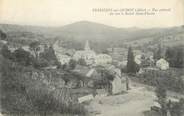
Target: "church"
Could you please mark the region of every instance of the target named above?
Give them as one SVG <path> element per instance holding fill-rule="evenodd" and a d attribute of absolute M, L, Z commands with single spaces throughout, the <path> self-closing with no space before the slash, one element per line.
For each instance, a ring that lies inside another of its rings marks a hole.
<path fill-rule="evenodd" d="M 106 54 L 97 54 L 91 49 L 88 41 L 86 41 L 84 48 L 84 50 L 79 50 L 75 52 L 75 50 L 71 55 L 67 52 L 70 50 L 73 50 L 71 49 L 67 49 L 62 47 L 60 42 L 58 41 L 56 41 L 53 46 L 53 48 L 55 52 L 56 56 L 58 60 L 62 65 L 67 64 L 69 63 L 71 59 L 75 60 L 76 61 L 80 61 L 78 60 L 83 59 L 85 61 L 86 65 L 91 65 L 95 66 L 100 65 L 104 66 L 104 65 L 112 63 L 112 57 L 110 55 Z"/>
<path fill-rule="evenodd" d="M 84 50 L 82 50 L 76 51 L 74 55 L 73 54 L 73 59 L 77 61 L 80 59 L 84 59 L 87 65 L 90 65 L 94 63 L 96 55 L 96 53 L 92 50 L 91 49 L 89 45 L 89 43 L 87 40 L 85 46 Z"/>
<path fill-rule="evenodd" d="M 110 55 L 104 54 L 96 54 L 95 51 L 94 51 L 91 49 L 88 41 L 86 41 L 84 50 L 80 50 L 75 53 L 73 57 L 74 60 L 78 61 L 80 59 L 84 59 L 87 65 L 103 65 L 107 64 L 112 63 L 112 57 Z"/>

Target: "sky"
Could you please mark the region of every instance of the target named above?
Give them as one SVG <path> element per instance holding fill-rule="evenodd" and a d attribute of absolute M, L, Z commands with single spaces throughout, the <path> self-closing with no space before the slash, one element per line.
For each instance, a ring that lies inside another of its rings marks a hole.
<path fill-rule="evenodd" d="M 184 0 L 0 0 L 0 23 L 13 24 L 29 25 L 48 26 L 61 26 L 80 21 L 90 21 L 104 24 L 117 27 L 139 27 L 143 28 L 160 27 L 166 27 L 184 25 Z M 170 12 L 166 12 L 158 13 L 153 16 L 140 16 L 136 15 L 132 16 L 128 15 L 110 15 L 106 12 L 93 12 L 93 8 L 110 8 L 115 9 L 132 8 L 136 8 L 134 9 L 140 8 L 144 9 L 145 8 L 150 9 L 154 8 L 161 9 L 171 9 Z"/>

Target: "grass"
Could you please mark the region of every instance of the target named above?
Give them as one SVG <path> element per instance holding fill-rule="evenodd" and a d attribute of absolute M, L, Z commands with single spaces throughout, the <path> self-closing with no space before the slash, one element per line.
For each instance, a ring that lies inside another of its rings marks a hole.
<path fill-rule="evenodd" d="M 53 90 L 50 89 L 51 85 L 49 83 L 48 85 L 44 84 L 42 80 L 40 79 L 39 74 L 36 78 L 32 78 L 32 72 L 37 72 L 38 74 L 41 73 L 40 70 L 35 69 L 30 67 L 25 67 L 21 65 L 12 62 L 6 59 L 1 60 L 3 61 L 3 65 L 1 72 L 2 74 L 0 79 L 1 81 L 1 87 L 0 85 L 1 93 L 1 104 L 2 112 L 9 115 L 16 115 L 20 116 L 27 115 L 31 115 L 46 116 L 46 115 L 50 116 L 59 114 L 62 115 L 85 115 L 86 113 L 85 109 L 82 105 L 77 103 L 76 99 L 72 97 L 70 89 L 58 88 L 56 88 Z M 44 75 L 44 79 L 48 79 L 47 76 L 49 75 L 43 71 L 42 72 Z M 56 78 L 54 74 L 52 72 L 51 75 L 52 79 Z"/>
<path fill-rule="evenodd" d="M 140 74 L 135 77 L 131 77 L 132 80 L 145 84 L 153 86 L 156 86 L 160 84 L 167 88 L 168 90 L 180 93 L 184 93 L 184 81 L 183 81 L 181 76 L 183 75 L 183 69 L 171 68 L 168 70 L 164 71 L 158 70 L 160 71 L 151 71 L 145 72 L 142 74 Z"/>

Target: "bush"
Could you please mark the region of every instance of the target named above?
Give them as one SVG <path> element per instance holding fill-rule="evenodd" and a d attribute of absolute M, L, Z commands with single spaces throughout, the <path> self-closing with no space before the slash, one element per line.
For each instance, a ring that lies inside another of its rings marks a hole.
<path fill-rule="evenodd" d="M 131 47 L 130 46 L 128 50 L 127 63 L 127 69 L 126 67 L 127 71 L 126 69 L 127 73 L 131 73 L 134 74 L 138 72 L 139 70 L 139 65 L 135 63 L 137 62 L 134 61 L 134 55 Z"/>
<path fill-rule="evenodd" d="M 69 63 L 70 70 L 71 68 L 72 70 L 75 69 L 76 65 L 77 62 L 75 60 L 71 59 Z"/>
<path fill-rule="evenodd" d="M 81 58 L 81 59 L 78 60 L 78 64 L 86 66 L 86 64 L 85 60 Z"/>
<path fill-rule="evenodd" d="M 50 46 L 50 47 L 44 50 L 44 52 L 40 53 L 39 57 L 40 55 L 40 59 L 43 59 L 48 62 L 48 65 L 55 65 L 59 62 L 58 61 L 56 57 L 54 49 Z"/>
<path fill-rule="evenodd" d="M 32 64 L 32 60 L 33 58 L 30 53 L 20 48 L 18 49 L 13 52 L 13 56 L 14 58 L 13 59 L 14 61 L 26 66 L 31 65 Z"/>
<path fill-rule="evenodd" d="M 0 31 L 0 36 L 1 40 L 6 40 L 7 36 L 6 33 L 4 33 L 1 29 Z"/>
<path fill-rule="evenodd" d="M 174 46 L 176 47 L 169 48 L 167 49 L 165 55 L 166 59 L 169 63 L 171 67 L 182 68 L 184 67 L 184 46 Z"/>
<path fill-rule="evenodd" d="M 48 62 L 44 59 L 34 59 L 33 57 L 33 66 L 38 69 L 49 66 Z"/>
<path fill-rule="evenodd" d="M 38 80 L 33 81 L 31 77 L 30 72 L 32 72 L 36 70 L 36 69 L 25 67 L 16 63 L 11 62 L 10 60 L 6 59 L 3 58 L 3 62 L 1 69 L 2 74 L 1 79 L 1 94 L 2 98 L 1 101 L 1 105 L 2 111 L 6 113 L 6 114 L 19 115 L 31 114 L 32 115 L 44 115 L 42 116 L 48 115 L 52 115 L 56 113 L 63 114 L 78 114 L 85 115 L 85 111 L 84 107 L 71 101 L 72 102 L 67 102 L 68 104 L 64 103 L 67 101 L 58 101 L 64 96 L 58 97 L 60 98 L 55 97 L 53 93 L 49 89 L 50 85 L 45 85 L 44 87 L 42 82 Z M 61 95 L 60 91 L 58 94 Z M 25 74 L 29 72 L 30 74 Z M 63 94 L 66 95 L 67 93 Z M 31 85 L 36 85 L 34 86 Z M 53 90 L 56 91 L 58 90 Z"/>
<path fill-rule="evenodd" d="M 156 86 L 161 84 L 162 85 L 165 87 L 166 87 L 166 89 L 177 92 L 184 93 L 184 82 L 180 76 L 179 71 L 174 72 L 176 73 L 175 75 L 173 71 L 171 70 L 173 69 L 166 71 L 162 72 L 164 71 L 155 71 L 151 70 L 153 71 L 144 72 L 144 73 L 137 76 L 138 77 L 137 80 L 141 82 L 152 86 Z"/>
<path fill-rule="evenodd" d="M 10 50 L 9 50 L 7 45 L 3 45 L 2 50 L 1 48 L 1 52 L 2 56 L 8 59 L 12 59 L 13 57 L 13 56 Z"/>

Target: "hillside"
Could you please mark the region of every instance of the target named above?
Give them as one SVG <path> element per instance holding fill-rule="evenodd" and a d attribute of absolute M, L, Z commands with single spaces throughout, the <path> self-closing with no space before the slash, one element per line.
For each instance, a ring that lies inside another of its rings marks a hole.
<path fill-rule="evenodd" d="M 25 66 L 18 63 L 13 62 L 10 60 L 0 55 L 1 63 L 3 67 L 2 67 L 0 71 L 1 77 L 0 75 L 1 84 L 0 88 L 1 96 L 0 95 L 1 101 L 1 112 L 2 112 L 9 115 L 33 115 L 44 116 L 47 114 L 53 116 L 51 115 L 57 114 L 61 115 L 68 114 L 68 115 L 79 114 L 85 113 L 85 110 L 82 105 L 78 104 L 76 97 L 77 95 L 74 94 L 73 91 L 75 92 L 72 87 L 73 83 L 76 85 L 80 79 L 77 76 L 62 70 L 49 70 L 37 69 L 31 66 Z M 66 76 L 67 78 L 67 83 L 69 84 L 65 84 L 66 80 Z"/>
<path fill-rule="evenodd" d="M 176 36 L 180 34 L 184 33 L 184 28 L 182 27 L 160 28 L 142 29 L 134 27 L 130 28 L 118 28 L 97 23 L 86 21 L 82 21 L 74 23 L 67 25 L 66 25 L 59 27 L 47 27 L 29 26 L 25 26 L 6 24 L 0 24 L 0 29 L 7 33 L 8 34 L 8 38 L 12 39 L 35 40 L 47 41 L 52 43 L 57 39 L 63 40 L 66 44 L 70 44 L 71 45 L 66 45 L 67 47 L 71 47 L 79 49 L 82 49 L 84 44 L 85 40 L 90 40 L 90 41 L 92 48 L 97 49 L 95 50 L 101 49 L 105 50 L 104 49 L 111 46 L 122 46 L 125 44 L 132 44 L 136 43 L 136 44 L 140 45 L 151 42 L 155 40 L 169 36 Z M 169 44 L 171 39 L 171 43 L 173 42 L 172 38 L 168 41 Z"/>

